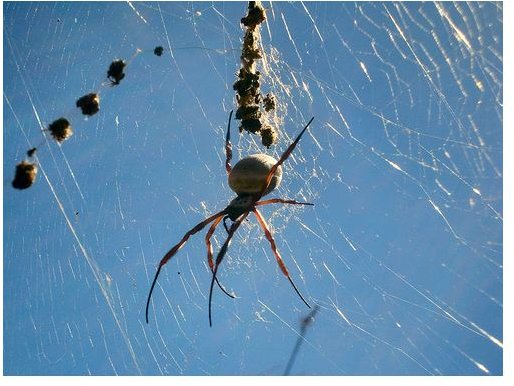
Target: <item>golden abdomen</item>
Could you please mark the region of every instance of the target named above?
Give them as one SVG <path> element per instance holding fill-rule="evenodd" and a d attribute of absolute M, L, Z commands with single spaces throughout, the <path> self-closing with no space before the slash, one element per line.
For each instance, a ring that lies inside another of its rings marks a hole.
<path fill-rule="evenodd" d="M 274 158 L 265 154 L 255 154 L 242 159 L 233 167 L 228 179 L 229 186 L 237 195 L 254 194 L 258 194 L 261 190 L 271 169 L 277 162 Z M 282 178 L 282 169 L 279 165 L 268 187 L 264 193 L 263 196 L 269 193 L 274 189 L 279 186 Z"/>

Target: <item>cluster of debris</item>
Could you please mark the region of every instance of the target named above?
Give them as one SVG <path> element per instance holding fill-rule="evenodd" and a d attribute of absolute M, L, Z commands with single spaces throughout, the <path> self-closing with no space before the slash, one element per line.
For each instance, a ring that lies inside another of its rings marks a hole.
<path fill-rule="evenodd" d="M 38 169 L 35 155 L 37 148 L 33 148 L 26 152 L 28 159 L 24 160 L 16 165 L 15 176 L 12 182 L 12 186 L 17 189 L 21 190 L 29 188 L 35 181 Z M 45 131 L 49 132 L 52 138 L 60 144 L 71 137 L 73 134 L 73 129 L 68 119 L 60 117 L 48 125 Z M 82 114 L 88 116 L 94 116 L 100 109 L 100 97 L 98 93 L 89 93 L 76 100 L 76 107 L 80 109 Z M 124 70 L 127 64 L 126 62 L 120 59 L 116 59 L 111 63 L 107 72 L 107 77 L 110 86 L 114 86 L 119 85 L 121 81 L 125 76 Z M 164 49 L 160 46 L 154 48 L 153 53 L 157 56 L 162 56 Z"/>
<path fill-rule="evenodd" d="M 275 129 L 270 125 L 265 123 L 261 116 L 263 112 L 270 112 L 276 108 L 276 102 L 275 98 L 272 94 L 262 95 L 260 89 L 260 72 L 256 70 L 256 61 L 263 58 L 259 43 L 260 41 L 260 35 L 259 28 L 260 24 L 266 20 L 265 10 L 260 2 L 250 1 L 248 7 L 248 12 L 246 16 L 241 19 L 241 23 L 247 28 L 244 36 L 241 57 L 241 67 L 238 73 L 238 78 L 234 83 L 233 88 L 236 92 L 236 96 L 238 107 L 235 118 L 242 121 L 239 127 L 240 133 L 244 130 L 261 136 L 263 145 L 269 147 L 275 143 L 278 137 Z"/>

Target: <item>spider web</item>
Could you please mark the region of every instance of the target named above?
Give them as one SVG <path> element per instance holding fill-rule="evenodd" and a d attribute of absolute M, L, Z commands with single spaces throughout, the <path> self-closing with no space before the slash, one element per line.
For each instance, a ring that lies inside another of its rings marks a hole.
<path fill-rule="evenodd" d="M 159 259 L 187 230 L 207 216 L 224 208 L 233 197 L 225 179 L 223 141 L 229 112 L 235 106 L 232 86 L 238 69 L 242 32 L 239 21 L 246 11 L 246 3 L 5 3 L 4 8 L 4 326 L 4 374 L 282 375 L 301 329 L 301 320 L 309 312 L 280 272 L 264 235 L 252 215 L 237 232 L 218 274 L 221 283 L 238 297 L 234 301 L 215 288 L 212 329 L 207 320 L 209 275 L 203 233 L 194 236 L 163 269 L 151 303 L 149 326 L 144 322 L 144 304 Z M 279 104 L 272 121 L 280 127 L 280 141 L 267 152 L 278 158 L 312 115 L 315 120 L 284 167 L 284 182 L 272 196 L 314 202 L 314 208 L 276 205 L 262 208 L 293 279 L 305 297 L 320 308 L 305 337 L 291 373 L 299 375 L 503 374 L 503 198 L 502 193 L 503 3 L 265 3 L 268 17 L 261 30 L 263 52 L 261 90 L 274 93 Z M 37 182 L 27 191 L 15 191 L 10 185 L 15 164 L 23 159 L 27 150 L 41 143 L 38 154 L 40 168 Z M 41 129 L 60 116 L 70 117 L 75 134 L 61 146 L 43 140 Z M 258 138 L 239 133 L 233 123 L 234 162 L 246 155 L 264 151 Z M 100 113 L 86 120 L 73 108 L 77 97 L 100 89 Z M 108 66 L 116 57 L 130 61 L 121 84 L 112 88 L 101 86 Z M 227 233 L 220 226 L 212 241 L 217 251 Z M 154 46 L 166 48 L 163 57 L 153 56 Z"/>

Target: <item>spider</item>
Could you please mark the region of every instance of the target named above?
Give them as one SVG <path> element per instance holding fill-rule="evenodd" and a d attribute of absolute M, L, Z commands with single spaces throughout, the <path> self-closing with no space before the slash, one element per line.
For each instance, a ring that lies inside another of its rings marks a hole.
<path fill-rule="evenodd" d="M 212 223 L 205 237 L 208 263 L 212 274 L 209 296 L 209 325 L 212 326 L 211 307 L 214 282 L 216 282 L 224 293 L 233 298 L 233 296 L 227 293 L 218 281 L 216 276 L 220 265 L 228 249 L 230 243 L 236 231 L 249 214 L 253 212 L 266 237 L 269 242 L 278 264 L 282 272 L 288 279 L 296 293 L 307 306 L 311 308 L 292 280 L 279 252 L 274 239 L 264 218 L 256 207 L 276 203 L 299 205 L 314 205 L 309 203 L 295 201 L 290 199 L 275 198 L 259 201 L 262 197 L 268 194 L 280 185 L 282 177 L 282 164 L 291 154 L 314 118 L 312 118 L 280 157 L 278 161 L 272 157 L 265 154 L 255 154 L 242 159 L 232 168 L 231 164 L 232 154 L 232 148 L 230 140 L 230 125 L 233 111 L 230 112 L 225 144 L 226 159 L 225 166 L 228 177 L 229 186 L 237 195 L 228 205 L 225 209 L 209 217 L 186 232 L 182 239 L 167 252 L 161 260 L 159 264 L 149 291 L 146 306 L 146 322 L 148 323 L 148 314 L 151 297 L 156 283 L 162 268 L 184 245 L 188 241 L 189 237 L 199 232 L 207 225 Z M 214 262 L 212 245 L 210 240 L 216 228 L 222 219 L 228 234 Z M 233 222 L 229 228 L 225 223 L 226 218 Z"/>

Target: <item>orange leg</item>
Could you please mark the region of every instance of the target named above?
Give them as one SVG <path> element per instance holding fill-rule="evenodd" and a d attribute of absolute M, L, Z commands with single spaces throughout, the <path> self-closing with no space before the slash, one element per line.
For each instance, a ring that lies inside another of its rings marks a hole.
<path fill-rule="evenodd" d="M 216 228 L 222 220 L 223 218 L 224 217 L 220 216 L 213 222 L 206 235 L 205 240 L 206 245 L 207 249 L 207 255 L 209 266 L 211 270 L 212 273 L 214 269 L 213 254 L 212 245 L 210 240 Z M 217 278 L 216 277 L 216 282 L 219 288 L 228 296 L 232 298 L 234 298 L 234 296 L 227 292 L 224 288 L 219 282 Z"/>
<path fill-rule="evenodd" d="M 276 258 L 278 264 L 280 268 L 283 273 L 288 279 L 296 292 L 304 303 L 310 308 L 311 308 L 304 298 L 300 293 L 296 286 L 292 280 L 279 252 L 278 251 L 275 241 L 269 229 L 265 220 L 258 210 L 255 208 L 251 211 L 253 211 L 260 225 L 264 232 L 267 239 L 271 243 L 271 248 Z"/>
<path fill-rule="evenodd" d="M 246 217 L 248 216 L 249 212 L 245 212 L 235 221 L 232 224 L 229 230 L 227 238 L 218 253 L 215 263 L 214 262 L 213 276 L 211 281 L 209 297 L 209 323 L 212 328 L 212 322 L 211 311 L 213 288 L 214 283 L 217 279 L 216 278 L 217 271 L 227 251 L 230 244 L 232 238 L 239 227 Z"/>
<path fill-rule="evenodd" d="M 312 206 L 315 204 L 303 202 L 299 202 L 294 200 L 275 198 L 273 198 L 255 203 L 255 206 L 259 206 L 266 205 L 274 203 L 293 204 L 294 205 L 308 205 Z"/>
<path fill-rule="evenodd" d="M 187 241 L 191 235 L 193 235 L 201 230 L 208 224 L 216 219 L 221 218 L 225 215 L 225 210 L 217 213 L 198 224 L 187 232 L 183 237 L 180 242 L 171 248 L 161 260 L 159 264 L 150 289 L 147 301 L 146 308 L 146 321 L 148 324 L 148 316 L 149 306 L 152 294 L 159 275 L 162 268 L 183 246 Z"/>

